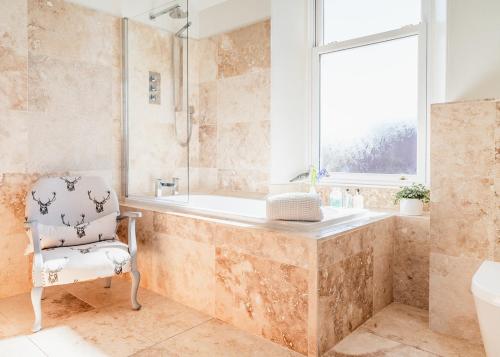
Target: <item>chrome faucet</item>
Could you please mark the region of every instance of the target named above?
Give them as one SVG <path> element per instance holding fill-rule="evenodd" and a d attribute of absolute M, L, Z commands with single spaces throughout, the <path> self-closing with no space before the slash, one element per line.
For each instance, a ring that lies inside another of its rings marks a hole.
<path fill-rule="evenodd" d="M 162 179 L 156 179 L 155 182 L 155 196 L 158 197 L 162 197 L 163 193 L 163 187 L 167 187 L 171 188 L 171 192 L 170 195 L 176 195 L 179 193 L 178 190 L 179 178 L 174 177 L 173 179 L 172 177 L 172 182 L 168 182 Z"/>

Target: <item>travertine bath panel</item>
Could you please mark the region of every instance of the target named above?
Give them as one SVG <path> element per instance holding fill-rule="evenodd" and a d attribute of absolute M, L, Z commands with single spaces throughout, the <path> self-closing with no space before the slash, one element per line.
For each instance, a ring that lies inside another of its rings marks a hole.
<path fill-rule="evenodd" d="M 321 238 L 290 232 L 264 229 L 226 221 L 222 222 L 200 217 L 190 217 L 179 213 L 142 210 L 144 217 L 138 221 L 138 264 L 143 277 L 141 284 L 145 287 L 231 324 L 241 329 L 263 337 L 304 355 L 318 356 L 327 351 L 375 313 L 392 302 L 393 290 L 394 217 L 389 217 L 334 235 L 323 234 Z M 137 210 L 131 206 L 122 206 L 122 211 Z M 124 235 L 126 227 L 121 226 L 120 236 Z"/>

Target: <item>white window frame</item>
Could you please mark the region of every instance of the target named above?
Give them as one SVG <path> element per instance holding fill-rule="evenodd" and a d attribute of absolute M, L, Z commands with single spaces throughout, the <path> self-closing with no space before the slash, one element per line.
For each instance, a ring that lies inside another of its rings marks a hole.
<path fill-rule="evenodd" d="M 429 114 L 428 101 L 428 59 L 427 26 L 428 0 L 422 0 L 421 9 L 422 9 L 421 20 L 419 24 L 406 26 L 393 30 L 342 41 L 323 44 L 323 0 L 315 0 L 315 38 L 311 61 L 312 65 L 311 74 L 312 91 L 311 108 L 312 112 L 311 129 L 311 163 L 320 168 L 320 115 L 321 111 L 320 88 L 321 81 L 320 68 L 320 61 L 321 55 L 343 50 L 355 48 L 418 35 L 419 39 L 418 68 L 418 103 L 417 114 L 418 118 L 417 145 L 417 175 L 355 173 L 330 173 L 330 177 L 322 179 L 322 183 L 330 184 L 355 185 L 398 186 L 414 182 L 426 184 L 429 180 L 428 155 L 428 119 Z"/>

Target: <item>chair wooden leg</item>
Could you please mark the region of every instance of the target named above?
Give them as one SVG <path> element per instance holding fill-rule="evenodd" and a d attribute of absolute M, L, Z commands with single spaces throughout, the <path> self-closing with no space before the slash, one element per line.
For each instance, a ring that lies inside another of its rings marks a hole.
<path fill-rule="evenodd" d="M 41 300 L 45 300 L 46 298 L 46 288 L 45 290 L 42 286 Z"/>
<path fill-rule="evenodd" d="M 32 329 L 33 332 L 36 332 L 42 329 L 42 319 L 41 300 L 43 291 L 43 287 L 33 287 L 31 293 L 31 298 L 34 312 L 35 320 Z"/>
<path fill-rule="evenodd" d="M 105 277 L 104 284 L 104 288 L 109 288 L 111 287 L 112 279 L 111 277 L 107 277 L 106 279 Z"/>
<path fill-rule="evenodd" d="M 131 271 L 132 277 L 132 281 L 131 298 L 132 308 L 135 310 L 139 310 L 141 307 L 137 300 L 137 294 L 139 286 L 140 280 L 140 273 L 137 271 Z"/>

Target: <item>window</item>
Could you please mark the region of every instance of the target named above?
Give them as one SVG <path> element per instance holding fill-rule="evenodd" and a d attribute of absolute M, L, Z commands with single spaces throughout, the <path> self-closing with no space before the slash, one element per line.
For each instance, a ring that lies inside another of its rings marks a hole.
<path fill-rule="evenodd" d="M 421 18 L 421 0 L 317 0 L 317 44 L 313 51 L 314 71 L 314 101 L 313 152 L 320 167 L 329 170 L 332 180 L 353 183 L 395 184 L 403 177 L 412 181 L 426 181 L 426 49 L 425 26 Z"/>

